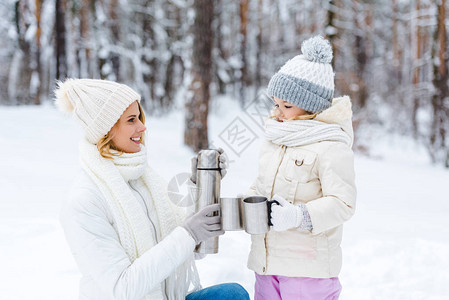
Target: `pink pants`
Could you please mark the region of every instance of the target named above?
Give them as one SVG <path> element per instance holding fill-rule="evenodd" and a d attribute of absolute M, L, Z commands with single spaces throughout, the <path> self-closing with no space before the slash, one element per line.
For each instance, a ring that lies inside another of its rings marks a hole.
<path fill-rule="evenodd" d="M 297 277 L 290 277 L 274 275 L 260 275 L 256 273 L 255 292 L 254 300 L 278 300 L 276 299 L 289 300 L 297 299 L 304 300 L 337 300 L 342 288 L 340 283 L 338 277 L 330 278 L 319 278 Z"/>

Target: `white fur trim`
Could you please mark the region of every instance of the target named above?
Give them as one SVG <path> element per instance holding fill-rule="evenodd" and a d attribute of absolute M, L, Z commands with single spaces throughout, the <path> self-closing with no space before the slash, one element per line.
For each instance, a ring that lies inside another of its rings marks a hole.
<path fill-rule="evenodd" d="M 331 124 L 339 124 L 343 121 L 350 120 L 352 117 L 352 105 L 349 96 L 341 96 L 343 97 L 334 98 L 330 107 L 317 115 L 315 119 L 316 120 Z"/>
<path fill-rule="evenodd" d="M 72 80 L 69 79 L 64 82 L 60 81 L 57 81 L 57 88 L 55 91 L 55 103 L 59 110 L 65 113 L 69 113 L 73 112 L 74 108 L 74 107 L 69 98 L 68 91 L 69 88 L 71 88 L 71 84 Z"/>

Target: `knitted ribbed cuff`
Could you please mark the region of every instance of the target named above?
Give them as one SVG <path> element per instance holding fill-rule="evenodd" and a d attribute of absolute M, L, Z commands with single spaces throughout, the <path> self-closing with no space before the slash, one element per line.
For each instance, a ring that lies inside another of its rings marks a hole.
<path fill-rule="evenodd" d="M 304 230 L 312 230 L 313 228 L 313 227 L 310 216 L 308 212 L 307 208 L 305 204 L 300 203 L 298 206 L 300 209 L 302 213 L 302 219 L 298 228 Z"/>
<path fill-rule="evenodd" d="M 321 86 L 299 78 L 278 72 L 271 79 L 269 83 L 267 92 L 270 96 L 274 96 L 290 103 L 312 113 L 318 113 L 330 107 L 333 96 L 333 90 Z"/>

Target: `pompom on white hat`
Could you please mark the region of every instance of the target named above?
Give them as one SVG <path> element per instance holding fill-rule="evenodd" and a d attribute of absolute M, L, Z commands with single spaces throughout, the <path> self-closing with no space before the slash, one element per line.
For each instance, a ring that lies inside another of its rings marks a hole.
<path fill-rule="evenodd" d="M 104 136 L 108 133 L 123 113 L 133 102 L 141 100 L 141 96 L 127 85 L 105 80 L 85 79 L 74 79 L 70 78 L 62 82 L 58 81 L 55 93 L 55 103 L 60 110 L 64 112 L 71 113 L 80 121 L 87 139 L 90 143 L 95 144 Z"/>
<path fill-rule="evenodd" d="M 318 113 L 330 107 L 332 102 L 334 91 L 334 74 L 331 62 L 333 57 L 332 48 L 329 41 L 320 36 L 316 36 L 305 40 L 302 44 L 301 49 L 302 55 L 298 55 L 287 61 L 275 75 L 274 74 L 269 83 L 267 92 L 270 96 L 279 98 L 312 113 Z"/>

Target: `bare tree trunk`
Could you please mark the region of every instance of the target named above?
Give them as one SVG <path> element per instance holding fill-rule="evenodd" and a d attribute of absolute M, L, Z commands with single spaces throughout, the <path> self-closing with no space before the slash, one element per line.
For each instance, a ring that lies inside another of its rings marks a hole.
<path fill-rule="evenodd" d="M 36 30 L 36 37 L 35 35 L 36 43 L 36 52 L 34 56 L 35 63 L 33 72 L 34 72 L 33 76 L 37 77 L 37 82 L 30 82 L 31 88 L 32 93 L 34 98 L 34 105 L 41 105 L 42 82 L 42 78 L 43 74 L 42 75 L 41 60 L 41 35 L 42 31 L 41 26 L 41 22 L 42 0 L 35 0 L 35 8 Z"/>
<path fill-rule="evenodd" d="M 332 61 L 332 67 L 335 68 L 335 50 L 336 52 L 335 45 L 335 41 L 337 34 L 337 32 L 335 24 L 336 14 L 335 16 L 336 5 L 336 1 L 334 0 L 330 0 L 328 4 L 327 19 L 326 29 L 327 27 L 328 29 L 327 38 L 328 38 L 331 44 L 334 55 L 334 59 Z"/>
<path fill-rule="evenodd" d="M 65 17 L 65 13 L 64 13 L 66 5 L 65 0 L 55 0 L 55 18 L 56 50 L 56 79 L 63 79 L 67 77 L 67 68 L 66 45 L 66 38 Z"/>
<path fill-rule="evenodd" d="M 356 30 L 355 37 L 355 43 L 354 47 L 356 62 L 356 72 L 358 89 L 357 96 L 355 101 L 360 108 L 364 108 L 368 97 L 368 93 L 367 86 L 364 79 L 365 75 L 365 69 L 367 65 L 368 61 L 368 57 L 366 51 L 367 37 L 363 36 L 360 28 L 364 28 L 364 25 L 370 25 L 361 23 L 358 15 L 364 13 L 363 7 L 359 0 L 354 0 L 354 13 L 356 29 L 357 27 L 360 30 Z"/>
<path fill-rule="evenodd" d="M 261 66 L 262 64 L 261 58 L 263 51 L 263 42 L 262 44 L 263 38 L 262 39 L 263 31 L 263 26 L 262 24 L 264 20 L 263 17 L 263 0 L 258 0 L 257 13 L 257 20 L 258 32 L 256 38 L 257 45 L 256 60 L 255 83 L 255 94 L 256 96 L 259 89 L 259 88 L 262 84 Z"/>
<path fill-rule="evenodd" d="M 155 72 L 154 59 L 151 59 L 145 55 L 143 55 L 142 60 L 143 63 L 150 68 L 150 72 L 145 72 L 143 75 L 143 81 L 148 88 L 148 94 L 150 99 L 144 99 L 144 108 L 149 109 L 155 99 L 155 81 L 154 76 Z M 142 33 L 143 31 L 142 40 L 142 44 L 147 48 L 155 49 L 155 43 L 153 31 L 153 17 L 144 15 L 142 17 Z M 155 7 L 154 0 L 143 0 L 141 4 L 145 7 Z"/>
<path fill-rule="evenodd" d="M 416 22 L 416 33 L 415 48 L 416 46 L 415 52 L 415 56 L 414 60 L 416 64 L 414 67 L 412 83 L 414 87 L 413 99 L 412 122 L 413 134 L 416 139 L 418 136 L 418 131 L 417 112 L 419 108 L 419 99 L 421 95 L 418 91 L 419 90 L 420 76 L 420 62 L 422 54 L 422 39 L 421 30 L 419 22 Z M 417 19 L 419 19 L 420 9 L 420 0 L 416 0 L 416 11 Z"/>
<path fill-rule="evenodd" d="M 191 82 L 186 102 L 186 111 L 184 140 L 185 144 L 191 147 L 195 152 L 208 147 L 208 128 L 207 123 L 209 107 L 209 85 L 211 81 L 212 55 L 213 38 L 212 23 L 214 10 L 213 1 L 207 0 L 195 0 L 193 5 L 196 14 L 193 28 L 194 40 L 191 73 Z"/>
<path fill-rule="evenodd" d="M 30 42 L 25 37 L 31 23 L 28 16 L 32 15 L 27 2 L 17 0 L 15 4 L 15 24 L 17 32 L 17 40 L 18 50 L 14 54 L 13 60 L 14 64 L 9 75 L 8 90 L 8 95 L 12 102 L 16 102 L 19 104 L 28 104 L 32 103 L 32 98 L 30 94 L 30 86 L 32 71 L 31 66 L 31 47 Z"/>
<path fill-rule="evenodd" d="M 435 92 L 432 98 L 433 118 L 430 140 L 430 153 L 434 162 L 443 162 L 445 167 L 449 168 L 449 151 L 446 138 L 448 127 L 449 129 L 449 106 L 447 102 L 449 94 L 448 82 L 448 69 L 447 65 L 448 61 L 447 52 L 447 34 L 445 24 L 445 12 L 446 8 L 445 4 L 445 0 L 441 0 L 437 5 L 438 10 L 437 25 L 434 37 L 434 47 L 432 53 L 434 65 L 433 70 L 434 75 L 433 84 L 435 88 Z"/>
<path fill-rule="evenodd" d="M 174 84 L 175 74 L 174 70 L 177 59 L 180 59 L 180 57 L 173 54 L 172 55 L 166 67 L 166 72 L 164 88 L 165 92 L 162 98 L 161 99 L 161 104 L 163 109 L 169 109 L 172 103 L 173 103 L 174 91 Z"/>
<path fill-rule="evenodd" d="M 224 64 L 227 60 L 227 56 L 224 49 L 223 42 L 224 37 L 222 33 L 223 17 L 223 9 L 224 7 L 222 2 L 226 0 L 216 0 L 216 24 L 215 32 L 216 48 L 218 51 L 219 63 L 216 67 L 220 69 Z M 226 84 L 230 82 L 225 82 L 219 72 L 226 72 L 226 70 L 218 70 L 217 74 L 218 92 L 220 94 L 226 94 Z"/>
<path fill-rule="evenodd" d="M 80 25 L 81 50 L 80 49 L 78 60 L 80 72 L 80 77 L 90 77 L 89 66 L 91 52 L 90 49 L 90 29 L 89 10 L 90 0 L 82 0 L 80 12 Z"/>
<path fill-rule="evenodd" d="M 402 54 L 401 45 L 399 45 L 398 36 L 398 20 L 399 16 L 398 5 L 397 0 L 392 0 L 393 11 L 392 22 L 393 22 L 392 31 L 393 60 L 392 65 L 393 63 L 393 74 L 395 78 L 399 85 L 401 82 L 401 74 L 402 76 L 401 69 L 401 60 Z M 417 0 L 417 6 L 419 6 L 419 0 Z"/>
<path fill-rule="evenodd" d="M 249 0 L 240 0 L 240 46 L 241 66 L 240 71 L 241 75 L 240 90 L 240 101 L 243 108 L 246 96 L 246 87 L 248 83 L 247 64 L 247 59 L 246 55 L 247 47 L 247 32 L 248 18 Z"/>
<path fill-rule="evenodd" d="M 159 76 L 159 69 L 160 65 L 158 57 L 155 56 L 151 57 L 144 56 L 142 60 L 148 67 L 149 65 L 150 72 L 145 73 L 144 78 L 144 82 L 149 85 L 149 89 L 150 99 L 146 99 L 147 103 L 153 102 L 160 103 L 158 96 L 156 92 Z M 154 26 L 156 21 L 154 17 L 144 16 L 143 26 L 144 38 L 143 44 L 152 51 L 157 52 L 159 47 L 157 37 L 154 31 Z M 156 5 L 154 0 L 145 0 L 142 4 L 146 7 L 155 7 Z"/>
<path fill-rule="evenodd" d="M 120 21 L 118 13 L 119 7 L 119 0 L 111 0 L 109 12 L 110 15 L 111 27 L 110 29 L 112 34 L 112 44 L 118 44 L 120 41 Z M 122 78 L 120 78 L 120 57 L 118 53 L 111 53 L 111 58 L 112 68 L 116 78 L 118 81 L 122 81 Z"/>
<path fill-rule="evenodd" d="M 303 26 L 302 18 L 301 18 L 304 12 L 303 13 L 304 7 L 304 2 L 300 1 L 302 2 L 297 4 L 298 7 L 295 12 L 294 21 L 295 34 L 296 38 L 299 38 L 304 29 Z M 259 5 L 261 4 L 260 2 Z"/>
<path fill-rule="evenodd" d="M 313 7 L 312 11 L 309 11 L 307 16 L 306 20 L 310 20 L 309 29 L 309 33 L 311 34 L 315 34 L 317 31 L 318 24 L 317 26 L 317 24 L 321 22 L 320 18 L 317 16 L 317 12 L 319 11 L 322 4 L 321 1 L 313 1 Z"/>
<path fill-rule="evenodd" d="M 174 98 L 176 87 L 176 83 L 179 76 L 183 77 L 183 74 L 176 74 L 175 68 L 178 63 L 182 63 L 182 58 L 177 54 L 177 49 L 173 49 L 172 45 L 174 45 L 180 42 L 182 38 L 179 28 L 180 28 L 182 24 L 180 8 L 176 5 L 170 3 L 166 3 L 166 8 L 165 8 L 167 16 L 166 19 L 170 21 L 177 26 L 170 26 L 166 28 L 167 36 L 166 43 L 170 53 L 170 57 L 166 66 L 164 84 L 164 94 L 161 98 L 161 105 L 163 109 L 168 110 L 172 106 Z"/>

